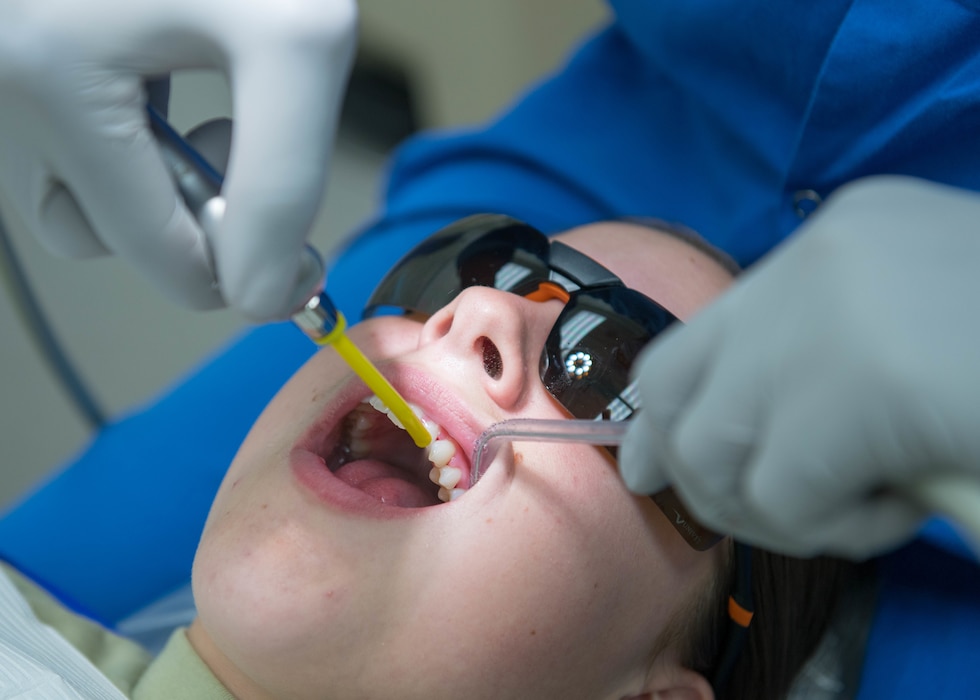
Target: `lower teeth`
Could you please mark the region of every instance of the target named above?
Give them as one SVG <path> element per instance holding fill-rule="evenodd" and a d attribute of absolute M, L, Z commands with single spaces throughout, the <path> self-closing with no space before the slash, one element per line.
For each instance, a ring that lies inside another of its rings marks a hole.
<path fill-rule="evenodd" d="M 444 487 L 439 488 L 438 498 L 444 502 L 449 502 L 456 499 L 467 490 L 459 488 L 448 489 Z"/>
<path fill-rule="evenodd" d="M 429 473 L 429 480 L 439 487 L 438 496 L 441 501 L 448 502 L 459 497 L 466 489 L 457 487 L 462 477 L 462 470 L 448 465 L 455 455 L 458 447 L 451 439 L 438 439 L 442 427 L 424 417 L 420 417 L 433 439 L 429 446 L 425 449 L 425 454 L 432 467 Z M 378 414 L 357 409 L 348 420 L 346 429 L 347 439 L 342 441 L 343 447 L 335 452 L 328 465 L 334 471 L 348 461 L 370 457 L 372 450 L 372 442 L 365 437 L 376 425 L 372 417 Z M 376 395 L 362 402 L 370 405 L 376 412 L 386 416 L 400 429 L 405 430 Z M 419 411 L 413 407 L 417 416 Z"/>

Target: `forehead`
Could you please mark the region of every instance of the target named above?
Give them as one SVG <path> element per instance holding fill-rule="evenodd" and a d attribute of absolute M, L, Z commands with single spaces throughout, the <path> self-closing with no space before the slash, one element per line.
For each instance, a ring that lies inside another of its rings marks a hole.
<path fill-rule="evenodd" d="M 733 277 L 708 255 L 680 238 L 645 226 L 624 222 L 604 222 L 579 227 L 560 234 L 555 238 L 591 257 L 621 278 L 626 285 L 639 291 L 662 305 L 680 319 L 685 320 L 727 288 Z"/>

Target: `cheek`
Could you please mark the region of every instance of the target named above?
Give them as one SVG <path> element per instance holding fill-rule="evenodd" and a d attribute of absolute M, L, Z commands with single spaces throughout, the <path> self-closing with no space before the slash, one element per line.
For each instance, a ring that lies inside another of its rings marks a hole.
<path fill-rule="evenodd" d="M 556 484 L 554 472 L 518 467 L 514 480 L 492 516 L 453 524 L 457 533 L 467 533 L 466 551 L 455 550 L 444 562 L 446 572 L 457 572 L 453 585 L 431 586 L 442 590 L 420 593 L 426 608 L 444 606 L 444 629 L 455 629 L 468 659 L 477 659 L 490 676 L 494 669 L 506 668 L 513 687 L 499 689 L 502 696 L 537 687 L 539 697 L 556 697 L 566 693 L 598 697 L 618 680 L 643 668 L 649 647 L 675 605 L 675 576 L 661 567 L 655 535 L 651 534 L 645 513 L 606 467 L 593 460 L 597 468 L 566 472 Z M 439 581 L 439 565 L 433 570 L 432 581 Z M 536 457 L 532 450 L 523 456 L 528 462 Z"/>
<path fill-rule="evenodd" d="M 370 696 L 397 696 L 406 686 L 424 690 L 403 697 L 602 697 L 644 669 L 650 644 L 676 604 L 679 573 L 662 561 L 660 526 L 624 488 L 612 467 L 592 450 L 523 444 L 511 482 L 485 496 L 476 491 L 455 504 L 394 528 L 297 508 L 297 493 L 275 468 L 277 450 L 257 432 L 251 448 L 239 456 L 213 507 L 194 566 L 194 587 L 202 623 L 225 655 L 271 687 L 323 687 L 372 681 Z M 386 680 L 401 679 L 402 686 L 385 687 L 377 672 L 382 667 Z"/>
<path fill-rule="evenodd" d="M 320 672 L 325 658 L 347 659 L 347 667 L 359 659 L 345 657 L 345 647 L 358 648 L 369 613 L 352 587 L 352 578 L 344 575 L 349 569 L 350 553 L 332 543 L 314 518 L 304 518 L 288 498 L 279 498 L 267 482 L 245 478 L 231 493 L 235 501 L 229 509 L 213 512 L 196 555 L 193 570 L 193 589 L 201 624 L 218 648 L 238 667 L 269 688 L 294 691 L 301 688 L 324 687 Z M 281 495 L 290 493 L 288 485 L 276 484 Z"/>
<path fill-rule="evenodd" d="M 275 630 L 283 617 L 291 615 L 289 601 L 294 599 L 293 582 L 301 580 L 296 575 L 308 559 L 302 555 L 308 539 L 295 520 L 284 517 L 275 492 L 261 487 L 267 480 L 260 474 L 247 473 L 228 484 L 228 488 L 215 502 L 196 554 L 193 572 L 194 591 L 200 614 L 210 627 L 235 630 L 238 635 L 253 639 L 262 629 Z"/>
<path fill-rule="evenodd" d="M 302 434 L 321 416 L 339 381 L 334 362 L 322 349 L 302 367 L 280 390 L 267 405 L 249 431 L 230 465 L 212 505 L 205 528 L 205 532 L 220 514 L 242 510 L 239 504 L 254 493 L 262 493 L 257 483 L 266 478 L 263 474 L 285 469 L 290 451 Z"/>

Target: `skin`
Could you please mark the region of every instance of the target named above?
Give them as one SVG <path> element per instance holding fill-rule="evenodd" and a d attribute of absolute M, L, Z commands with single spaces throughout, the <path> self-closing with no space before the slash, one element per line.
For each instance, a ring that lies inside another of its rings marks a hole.
<path fill-rule="evenodd" d="M 324 502 L 297 480 L 290 463 L 311 426 L 338 422 L 361 387 L 331 350 L 314 356 L 272 400 L 242 445 L 216 497 L 195 560 L 193 582 L 199 616 L 188 632 L 190 641 L 221 681 L 239 698 L 695 698 L 713 697 L 705 679 L 677 665 L 669 651 L 652 660 L 653 643 L 673 611 L 711 576 L 715 554 L 692 551 L 649 500 L 626 491 L 606 453 L 592 447 L 523 443 L 497 458 L 479 484 L 454 503 L 378 516 Z M 424 323 L 389 316 L 357 325 L 349 334 L 405 396 L 468 445 L 485 425 L 512 417 L 559 417 L 563 415 L 537 377 L 538 357 L 561 304 L 533 302 L 491 289 L 469 289 Z M 729 285 L 730 277 L 713 260 L 681 241 L 633 224 L 605 223 L 576 229 L 559 237 L 614 271 L 627 283 L 685 319 Z M 496 379 L 488 375 L 482 362 L 485 337 L 500 350 L 503 371 Z"/>

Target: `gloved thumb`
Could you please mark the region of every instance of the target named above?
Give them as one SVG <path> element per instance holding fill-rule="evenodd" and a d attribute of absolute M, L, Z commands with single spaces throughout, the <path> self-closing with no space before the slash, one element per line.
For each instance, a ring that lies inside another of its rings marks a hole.
<path fill-rule="evenodd" d="M 230 119 L 218 118 L 204 123 L 196 127 L 185 136 L 186 140 L 215 170 L 223 176 L 227 169 L 230 156 L 233 133 L 233 124 Z M 293 309 L 297 308 L 309 299 L 312 290 L 321 282 L 323 275 L 323 263 L 316 251 L 307 245 L 301 258 L 299 278 L 286 308 Z M 211 235 L 210 227 L 205 227 L 205 234 Z M 211 210 L 214 215 L 224 214 L 216 210 Z"/>
<path fill-rule="evenodd" d="M 644 420 L 642 410 L 632 420 L 623 443 L 619 451 L 619 467 L 621 475 L 628 489 L 634 493 L 647 495 L 659 492 L 668 485 L 668 476 L 665 469 L 667 449 L 663 442 L 664 438 L 659 431 L 651 430 Z"/>
<path fill-rule="evenodd" d="M 235 136 L 223 193 L 229 204 L 217 237 L 212 241 L 222 292 L 231 304 L 256 321 L 280 318 L 294 309 L 294 302 L 300 292 L 310 296 L 305 284 L 304 247 L 324 192 L 339 110 L 354 49 L 353 14 L 349 30 L 339 31 L 335 42 L 270 42 L 262 51 L 240 55 L 231 74 L 235 99 Z"/>

